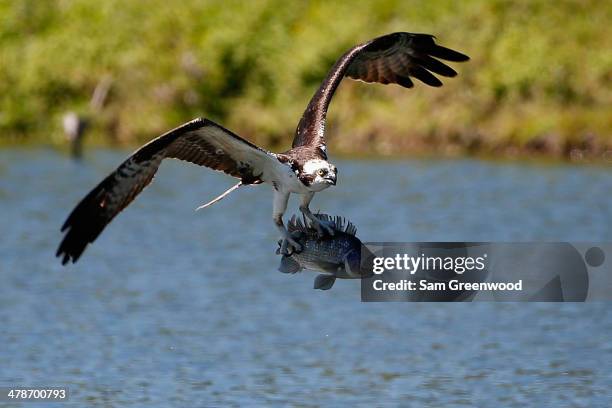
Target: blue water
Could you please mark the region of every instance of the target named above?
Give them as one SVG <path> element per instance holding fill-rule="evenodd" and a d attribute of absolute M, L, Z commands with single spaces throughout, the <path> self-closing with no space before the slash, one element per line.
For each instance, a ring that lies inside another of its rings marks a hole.
<path fill-rule="evenodd" d="M 245 188 L 212 207 L 197 213 L 192 210 L 233 184 L 231 178 L 179 162 L 164 163 L 154 183 L 110 225 L 76 265 L 62 267 L 53 254 L 61 238 L 59 228 L 73 205 L 129 153 L 112 151 L 89 152 L 81 164 L 51 150 L 0 150 L 0 326 L 0 386 L 68 386 L 71 401 L 56 406 L 130 407 L 265 406 L 410 406 L 609 407 L 612 394 L 612 309 L 608 303 L 565 304 L 493 303 L 460 304 L 360 303 L 359 281 L 337 281 L 331 291 L 312 290 L 313 273 L 286 275 L 277 272 L 276 233 L 271 220 L 271 192 L 267 186 Z M 495 163 L 472 160 L 338 161 L 339 185 L 316 196 L 312 208 L 346 216 L 358 226 L 358 236 L 365 241 L 526 241 L 531 240 L 612 241 L 612 171 L 605 167 Z"/>

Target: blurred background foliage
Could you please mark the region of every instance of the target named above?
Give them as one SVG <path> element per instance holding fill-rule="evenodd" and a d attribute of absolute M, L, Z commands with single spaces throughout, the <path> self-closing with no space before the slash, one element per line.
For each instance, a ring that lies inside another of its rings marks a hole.
<path fill-rule="evenodd" d="M 523 149 L 564 157 L 577 149 L 595 154 L 609 154 L 612 142 L 612 2 L 567 0 L 509 0 L 335 1 L 257 1 L 79 0 L 0 0 L 0 140 L 5 143 L 62 143 L 61 117 L 69 110 L 88 115 L 90 97 L 102 78 L 113 78 L 106 104 L 92 119 L 87 143 L 134 143 L 148 140 L 194 117 L 205 116 L 268 148 L 288 147 L 303 109 L 336 58 L 352 45 L 392 31 L 434 33 L 441 44 L 471 55 L 471 62 L 452 66 L 460 73 L 456 79 L 443 79 L 445 86 L 434 90 L 419 83 L 410 91 L 397 86 L 368 85 L 345 80 L 331 105 L 328 132 L 337 151 L 391 153 L 426 151 L 441 153 L 510 153 Z"/>

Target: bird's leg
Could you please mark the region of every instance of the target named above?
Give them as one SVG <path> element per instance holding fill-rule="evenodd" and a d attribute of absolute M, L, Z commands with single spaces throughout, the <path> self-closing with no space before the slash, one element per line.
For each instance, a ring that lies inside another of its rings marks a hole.
<path fill-rule="evenodd" d="M 310 192 L 302 196 L 302 200 L 301 204 L 299 208 L 302 213 L 308 218 L 317 230 L 320 237 L 327 235 L 333 236 L 335 232 L 333 227 L 333 223 L 321 220 L 312 213 L 309 208 L 309 205 L 312 200 L 314 196 L 314 192 Z"/>
<path fill-rule="evenodd" d="M 282 193 L 275 190 L 273 206 L 273 220 L 281 235 L 281 240 L 280 255 L 290 255 L 289 249 L 291 248 L 293 252 L 298 252 L 302 250 L 302 246 L 293 238 L 285 226 L 282 218 L 287 206 L 289 195 L 289 193 Z"/>
<path fill-rule="evenodd" d="M 279 252 L 282 255 L 290 255 L 295 252 L 300 252 L 302 249 L 302 245 L 295 240 L 291 235 L 283 224 L 282 215 L 278 216 L 279 217 L 274 216 L 274 221 L 281 235 L 281 244 Z"/>

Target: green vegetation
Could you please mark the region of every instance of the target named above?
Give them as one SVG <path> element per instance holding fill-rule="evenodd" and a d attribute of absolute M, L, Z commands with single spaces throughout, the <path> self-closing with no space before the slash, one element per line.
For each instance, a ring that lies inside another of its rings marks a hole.
<path fill-rule="evenodd" d="M 411 151 L 500 154 L 526 150 L 564 157 L 572 153 L 602 156 L 612 145 L 612 3 L 594 0 L 457 1 L 443 0 L 357 2 L 353 1 L 204 1 L 200 0 L 168 1 L 23 0 L 0 2 L 0 139 L 4 144 L 24 141 L 62 143 L 61 116 L 70 109 L 86 113 L 93 89 L 107 75 L 114 79 L 105 107 L 93 118 L 88 144 L 108 140 L 124 143 L 142 142 L 199 115 L 208 117 L 254 141 L 270 147 L 288 146 L 304 107 L 335 58 L 352 45 L 392 31 L 433 32 L 440 43 L 471 55 L 472 61 L 455 65 L 460 77 L 444 81 L 446 86 L 436 90 L 419 84 L 411 91 L 395 86 L 367 85 L 351 81 L 344 82 L 331 106 L 328 131 L 337 151 L 395 153 Z"/>

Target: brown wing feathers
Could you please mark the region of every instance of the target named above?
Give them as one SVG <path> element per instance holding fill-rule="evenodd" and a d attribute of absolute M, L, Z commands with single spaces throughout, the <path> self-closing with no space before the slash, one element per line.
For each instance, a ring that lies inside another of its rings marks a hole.
<path fill-rule="evenodd" d="M 202 137 L 200 133 L 189 133 L 173 142 L 167 149 L 167 157 L 175 158 L 211 168 L 241 179 L 244 184 L 254 184 L 262 181 L 258 178 L 261 174 L 256 172 L 251 164 L 238 155 L 233 146 L 236 141 L 243 145 L 249 150 L 267 155 L 269 153 L 234 134 L 228 130 L 208 120 L 208 127 L 201 132 L 208 132 L 210 138 Z"/>
<path fill-rule="evenodd" d="M 438 87 L 443 84 L 433 73 L 447 77 L 455 77 L 457 72 L 437 59 L 458 62 L 467 61 L 469 57 L 461 53 L 436 44 L 433 35 L 399 32 L 380 37 L 352 48 L 337 61 L 311 100 L 298 125 L 293 144 L 294 148 L 300 146 L 325 147 L 324 127 L 327 109 L 335 91 L 344 76 L 370 83 L 375 82 L 384 84 L 395 83 L 407 88 L 413 87 L 412 77 L 432 87 Z"/>
<path fill-rule="evenodd" d="M 441 86 L 442 82 L 428 71 L 447 77 L 453 77 L 457 75 L 456 71 L 433 57 L 458 62 L 469 60 L 468 56 L 436 44 L 433 36 L 425 34 L 395 33 L 373 40 L 359 53 L 347 68 L 346 76 L 367 82 L 396 83 L 408 87 L 412 86 L 409 76 L 416 78 L 430 86 Z"/>
<path fill-rule="evenodd" d="M 68 217 L 62 228 L 66 233 L 55 255 L 62 257 L 63 265 L 69 261 L 76 262 L 88 244 L 94 241 L 113 218 L 132 202 L 137 195 L 151 182 L 162 160 L 168 157 L 180 159 L 221 171 L 241 179 L 244 185 L 262 182 L 259 178 L 262 172 L 258 167 L 264 159 L 274 157 L 261 149 L 211 121 L 204 119 L 196 119 L 155 139 L 138 150 L 97 186 L 79 203 Z"/>
<path fill-rule="evenodd" d="M 62 227 L 61 232 L 68 230 L 57 251 L 56 256 L 62 256 L 62 264 L 66 264 L 70 260 L 76 262 L 83 252 L 88 244 L 94 241 L 110 221 L 120 212 L 151 182 L 158 168 L 162 158 L 158 156 L 151 156 L 144 160 L 141 153 L 140 157 L 134 156 L 122 163 L 117 170 L 106 178 L 79 203 L 69 216 Z"/>

